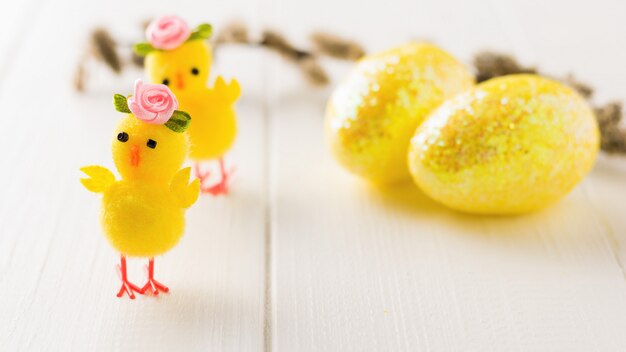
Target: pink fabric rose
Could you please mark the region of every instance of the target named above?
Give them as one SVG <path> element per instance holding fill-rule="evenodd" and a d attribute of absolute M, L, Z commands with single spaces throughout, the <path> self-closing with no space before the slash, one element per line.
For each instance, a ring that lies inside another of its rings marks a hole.
<path fill-rule="evenodd" d="M 146 29 L 146 35 L 148 40 L 153 47 L 164 50 L 171 50 L 176 48 L 183 44 L 188 39 L 191 34 L 191 31 L 185 21 L 176 16 L 162 16 L 152 21 Z"/>
<path fill-rule="evenodd" d="M 156 124 L 163 124 L 167 122 L 178 107 L 178 102 L 175 96 L 167 86 L 160 84 L 144 84 L 141 79 L 136 79 L 134 89 L 134 95 L 127 99 L 129 109 L 134 115 L 141 120 L 147 123 Z"/>

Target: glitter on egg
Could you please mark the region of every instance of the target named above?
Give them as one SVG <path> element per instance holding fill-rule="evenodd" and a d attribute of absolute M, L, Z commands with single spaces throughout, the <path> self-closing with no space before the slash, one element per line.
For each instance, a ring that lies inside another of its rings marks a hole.
<path fill-rule="evenodd" d="M 403 46 L 363 58 L 350 73 L 344 82 L 339 85 L 328 102 L 326 114 L 326 128 L 327 136 L 336 159 L 348 170 L 373 182 L 391 182 L 410 178 L 406 161 L 406 155 L 410 140 L 417 127 L 429 113 L 446 99 L 473 86 L 473 76 L 467 68 L 446 52 L 431 44 L 419 43 L 410 43 Z"/>
<path fill-rule="evenodd" d="M 415 133 L 409 149 L 409 166 L 414 180 L 424 192 L 432 198 L 454 209 L 472 213 L 509 214 L 526 212 L 545 207 L 566 195 L 592 168 L 599 146 L 598 128 L 592 112 L 582 97 L 569 88 L 550 80 L 532 75 L 511 75 L 487 81 L 447 101 L 430 115 Z"/>

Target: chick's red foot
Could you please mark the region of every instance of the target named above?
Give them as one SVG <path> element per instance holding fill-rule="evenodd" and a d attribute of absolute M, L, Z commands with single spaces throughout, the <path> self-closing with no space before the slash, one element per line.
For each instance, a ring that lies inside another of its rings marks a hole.
<path fill-rule="evenodd" d="M 118 274 L 122 283 L 122 285 L 116 297 L 120 298 L 126 293 L 130 299 L 135 299 L 134 291 L 141 294 L 142 292 L 140 288 L 132 283 L 128 281 L 127 276 L 126 262 L 126 258 L 122 255 L 120 265 L 117 266 Z"/>
<path fill-rule="evenodd" d="M 226 171 L 224 163 L 223 158 L 219 158 L 219 163 L 221 176 L 221 180 L 216 184 L 212 186 L 208 187 L 201 187 L 202 193 L 208 193 L 214 196 L 218 195 L 223 194 L 225 195 L 229 193 L 229 180 L 234 172 L 235 172 L 235 168 L 233 167 L 228 171 Z"/>
<path fill-rule="evenodd" d="M 141 294 L 144 294 L 149 293 L 156 296 L 157 295 L 161 292 L 168 293 L 170 289 L 166 286 L 160 283 L 153 278 L 150 279 L 148 279 L 148 281 L 145 286 L 141 289 Z"/>
<path fill-rule="evenodd" d="M 219 183 L 209 187 L 204 188 L 200 188 L 203 193 L 207 193 L 213 195 L 213 196 L 217 196 L 221 194 L 227 195 L 229 192 L 228 182 L 228 178 L 227 177 L 222 179 Z"/>
<path fill-rule="evenodd" d="M 148 292 L 155 296 L 162 292 L 166 293 L 169 292 L 169 288 L 154 279 L 154 260 L 155 259 L 151 258 L 147 267 L 148 278 L 148 282 L 141 288 L 141 294 Z"/>
<path fill-rule="evenodd" d="M 120 298 L 126 293 L 129 297 L 131 299 L 135 299 L 134 291 L 140 294 L 143 294 L 143 291 L 137 286 L 127 280 L 122 280 L 122 285 L 118 293 L 117 292 L 117 297 Z"/>
<path fill-rule="evenodd" d="M 196 178 L 199 179 L 201 186 L 205 183 L 205 181 L 209 178 L 211 173 L 209 170 L 203 171 L 202 171 L 200 167 L 200 163 L 195 163 L 194 169 Z"/>

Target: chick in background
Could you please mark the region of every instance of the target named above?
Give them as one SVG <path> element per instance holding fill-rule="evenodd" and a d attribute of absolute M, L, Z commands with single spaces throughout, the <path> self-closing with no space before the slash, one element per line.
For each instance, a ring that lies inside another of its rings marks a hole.
<path fill-rule="evenodd" d="M 233 170 L 227 170 L 223 157 L 233 145 L 237 132 L 236 114 L 234 105 L 241 93 L 239 84 L 235 79 L 227 83 L 222 77 L 218 76 L 213 87 L 207 87 L 212 61 L 211 47 L 203 40 L 209 38 L 212 30 L 210 25 L 204 24 L 191 31 L 183 20 L 175 16 L 165 16 L 156 19 L 149 25 L 146 32 L 149 43 L 142 43 L 135 46 L 136 53 L 145 56 L 145 70 L 151 82 L 167 85 L 178 97 L 181 107 L 194 117 L 194 122 L 188 131 L 191 143 L 189 158 L 195 162 L 195 175 L 200 179 L 202 192 L 214 195 L 227 194 L 229 190 L 228 183 Z M 202 161 L 217 160 L 219 167 L 219 181 L 213 185 L 206 185 L 210 172 L 201 170 Z"/>

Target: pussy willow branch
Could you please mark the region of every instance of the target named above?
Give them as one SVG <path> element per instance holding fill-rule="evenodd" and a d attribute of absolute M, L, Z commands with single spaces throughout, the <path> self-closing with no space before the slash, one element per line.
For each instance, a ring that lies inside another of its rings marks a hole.
<path fill-rule="evenodd" d="M 328 56 L 336 59 L 353 61 L 364 55 L 364 50 L 358 43 L 327 33 L 318 32 L 312 34 L 310 38 L 314 48 L 308 50 L 295 47 L 281 34 L 277 31 L 271 30 L 263 30 L 258 40 L 251 39 L 247 28 L 240 22 L 234 22 L 222 28 L 221 32 L 217 35 L 213 44 L 216 49 L 225 44 L 237 44 L 254 46 L 264 48 L 277 53 L 286 60 L 299 67 L 305 78 L 314 85 L 323 86 L 330 82 L 327 74 L 318 61 L 319 56 Z"/>
<path fill-rule="evenodd" d="M 329 76 L 319 63 L 319 57 L 325 56 L 341 60 L 354 61 L 366 54 L 361 45 L 353 41 L 342 38 L 332 34 L 320 32 L 313 33 L 310 37 L 312 49 L 304 49 L 295 47 L 279 32 L 271 30 L 262 31 L 258 39 L 252 39 L 246 26 L 240 22 L 233 22 L 223 27 L 217 34 L 211 43 L 217 52 L 221 47 L 229 45 L 244 45 L 266 49 L 278 54 L 287 61 L 298 67 L 307 81 L 316 86 L 323 86 L 329 83 Z M 84 91 L 86 76 L 85 64 L 91 57 L 103 63 L 118 75 L 126 66 L 143 66 L 143 58 L 132 54 L 127 58 L 122 58 L 119 53 L 123 48 L 127 52 L 131 52 L 130 48 L 117 43 L 105 28 L 97 28 L 91 34 L 88 49 L 80 61 L 76 71 L 74 84 L 77 91 Z M 475 55 L 473 62 L 477 83 L 499 76 L 520 73 L 533 73 L 557 80 L 575 89 L 592 104 L 593 89 L 588 85 L 577 80 L 571 75 L 561 78 L 552 76 L 539 71 L 536 67 L 527 67 L 520 64 L 511 55 L 485 51 Z M 603 106 L 593 106 L 601 134 L 601 148 L 605 153 L 626 155 L 626 130 L 620 126 L 624 116 L 621 102 L 611 102 Z"/>
<path fill-rule="evenodd" d="M 240 22 L 234 22 L 224 27 L 217 34 L 212 42 L 215 51 L 222 46 L 229 44 L 245 45 L 263 48 L 277 53 L 287 61 L 299 68 L 305 78 L 313 85 L 322 86 L 329 84 L 329 76 L 319 63 L 319 57 L 326 56 L 337 59 L 354 61 L 364 55 L 364 51 L 358 43 L 338 37 L 332 34 L 320 32 L 314 33 L 311 37 L 312 49 L 303 49 L 295 47 L 281 34 L 277 31 L 269 30 L 262 31 L 259 39 L 251 39 L 247 28 Z M 143 58 L 133 55 L 125 60 L 120 57 L 119 51 L 121 47 L 104 28 L 97 28 L 91 33 L 88 54 L 81 59 L 75 75 L 75 88 L 79 91 L 84 91 L 86 76 L 85 63 L 90 57 L 106 64 L 114 73 L 119 74 L 126 63 L 143 66 Z"/>

